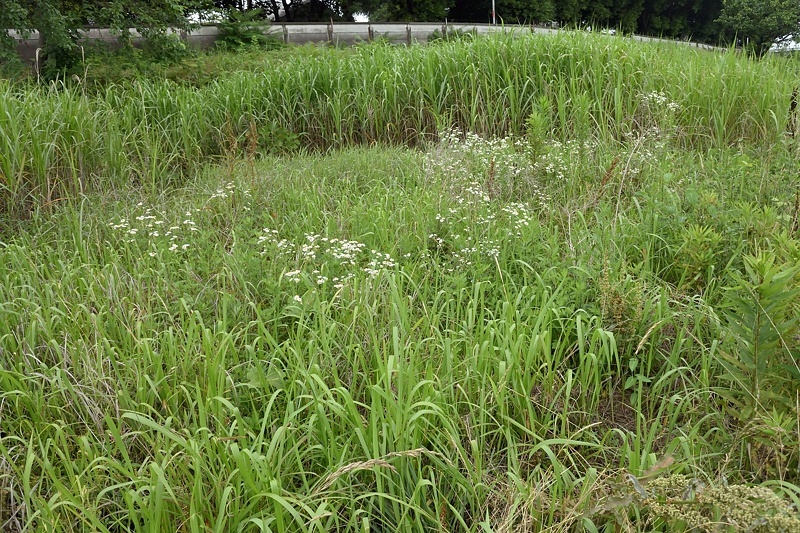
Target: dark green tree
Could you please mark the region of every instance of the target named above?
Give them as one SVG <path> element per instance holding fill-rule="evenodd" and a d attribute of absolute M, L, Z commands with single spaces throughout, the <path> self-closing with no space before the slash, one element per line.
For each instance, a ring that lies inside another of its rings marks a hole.
<path fill-rule="evenodd" d="M 14 62 L 18 63 L 20 60 L 16 53 L 16 40 L 6 31 L 2 29 L 20 29 L 25 27 L 28 17 L 25 9 L 17 1 L 11 0 L 0 11 L 0 65 Z"/>
<path fill-rule="evenodd" d="M 41 45 L 41 65 L 44 72 L 50 73 L 71 67 L 78 59 L 78 28 L 81 24 L 81 7 L 79 3 L 53 0 L 6 0 L 0 12 L 0 28 L 17 30 L 27 37 L 33 30 L 39 30 Z M 11 61 L 20 61 L 16 55 L 16 41 L 3 31 L 3 38 L 0 44 L 0 60 Z"/>
<path fill-rule="evenodd" d="M 719 17 L 722 7 L 722 0 L 645 0 L 642 12 L 637 22 L 637 33 L 668 38 L 687 38 L 695 41 L 710 42 L 716 43 L 719 39 L 720 27 L 715 21 Z"/>
<path fill-rule="evenodd" d="M 374 0 L 361 0 L 359 4 L 360 10 L 368 14 L 371 21 L 377 22 L 386 21 L 415 21 L 419 22 L 430 21 L 443 21 L 448 15 L 450 10 L 455 4 L 455 0 L 392 0 L 388 1 Z"/>
<path fill-rule="evenodd" d="M 69 70 L 79 59 L 79 30 L 88 25 L 107 27 L 118 33 L 123 42 L 129 41 L 128 28 L 136 28 L 146 36 L 159 36 L 164 34 L 167 28 L 185 29 L 189 27 L 187 14 L 206 5 L 205 0 L 112 0 L 101 2 L 86 0 L 4 0 L 0 15 L 0 28 L 17 30 L 28 34 L 35 30 L 39 32 L 42 45 L 40 54 L 42 71 L 51 77 Z M 0 38 L 0 61 L 14 61 L 16 41 L 3 31 Z"/>
<path fill-rule="evenodd" d="M 555 19 L 555 6 L 553 0 L 540 0 L 536 1 L 524 0 L 504 0 L 498 4 L 498 12 L 502 15 L 504 22 L 515 23 L 538 23 L 551 21 Z"/>
<path fill-rule="evenodd" d="M 563 24 L 570 26 L 575 26 L 580 25 L 583 21 L 583 12 L 586 4 L 586 0 L 564 0 L 557 3 L 556 10 L 556 20 Z"/>
<path fill-rule="evenodd" d="M 637 28 L 637 22 L 643 10 L 644 0 L 598 0 L 593 2 L 586 0 L 566 0 L 557 4 L 556 9 L 556 19 L 563 24 L 575 26 L 589 25 L 595 27 L 618 28 L 628 32 L 634 32 Z"/>
<path fill-rule="evenodd" d="M 455 22 L 487 23 L 491 22 L 491 0 L 455 0 L 454 4 L 449 10 L 447 14 L 447 20 Z"/>
<path fill-rule="evenodd" d="M 747 50 L 759 57 L 763 56 L 776 40 L 785 40 L 797 33 L 800 25 L 800 3 L 796 0 L 725 0 L 721 15 L 718 20 L 719 24 L 740 41 Z"/>
<path fill-rule="evenodd" d="M 631 33 L 637 29 L 637 22 L 644 8 L 644 0 L 614 0 L 610 8 L 610 16 L 608 21 L 608 25 L 618 28 L 626 32 Z"/>
<path fill-rule="evenodd" d="M 352 21 L 354 12 L 362 11 L 360 1 L 356 0 L 214 0 L 213 5 L 219 9 L 230 10 L 236 10 L 244 12 L 256 10 L 260 10 L 264 18 L 276 21 L 301 21 L 318 22 L 332 20 Z"/>
<path fill-rule="evenodd" d="M 495 5 L 498 25 L 501 21 L 506 24 L 521 24 L 547 22 L 555 19 L 555 8 L 553 0 L 496 0 Z M 447 17 L 455 21 L 480 22 L 489 22 L 491 18 L 491 0 L 483 0 L 479 2 L 472 2 L 475 16 L 471 18 L 465 7 L 470 6 L 465 2 L 457 1 Z"/>

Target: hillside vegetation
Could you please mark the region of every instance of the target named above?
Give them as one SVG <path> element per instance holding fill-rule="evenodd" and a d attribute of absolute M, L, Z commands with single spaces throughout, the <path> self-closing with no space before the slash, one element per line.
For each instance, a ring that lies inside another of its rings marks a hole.
<path fill-rule="evenodd" d="M 797 318 L 800 307 L 799 166 L 791 104 L 797 68 L 781 57 L 757 62 L 738 56 L 566 31 L 558 36 L 494 37 L 408 48 L 373 45 L 344 50 L 307 48 L 258 72 L 239 72 L 199 88 L 142 80 L 93 92 L 79 86 L 40 88 L 6 85 L 0 89 L 0 193 L 4 218 L 0 242 L 0 528 L 11 531 L 800 531 L 800 411 Z"/>

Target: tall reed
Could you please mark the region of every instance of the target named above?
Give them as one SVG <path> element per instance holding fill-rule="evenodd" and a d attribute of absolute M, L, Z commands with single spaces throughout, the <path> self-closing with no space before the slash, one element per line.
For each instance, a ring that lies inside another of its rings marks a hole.
<path fill-rule="evenodd" d="M 781 59 L 755 62 L 731 52 L 716 53 L 663 44 L 646 45 L 619 38 L 566 32 L 553 36 L 498 36 L 406 48 L 378 45 L 297 55 L 297 61 L 280 63 L 271 70 L 237 74 L 199 89 L 183 88 L 171 82 L 140 80 L 121 86 L 110 86 L 99 94 L 87 94 L 78 87 L 19 87 L 0 82 L 0 202 L 5 213 L 17 217 L 48 203 L 74 196 L 88 187 L 109 187 L 134 182 L 152 187 L 191 173 L 198 163 L 242 149 L 251 124 L 299 141 L 302 146 L 319 149 L 365 143 L 415 144 L 437 135 L 440 124 L 491 136 L 523 133 L 530 112 L 547 108 L 553 132 L 563 140 L 591 135 L 625 140 L 650 126 L 641 114 L 643 94 L 661 93 L 681 107 L 674 124 L 686 144 L 709 146 L 773 139 L 783 132 L 793 78 Z"/>

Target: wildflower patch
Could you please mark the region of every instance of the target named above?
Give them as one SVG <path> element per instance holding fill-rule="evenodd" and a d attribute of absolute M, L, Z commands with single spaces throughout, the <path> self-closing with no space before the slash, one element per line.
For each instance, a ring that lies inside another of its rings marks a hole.
<path fill-rule="evenodd" d="M 261 255 L 269 257 L 282 259 L 296 267 L 283 273 L 283 279 L 299 284 L 304 281 L 318 287 L 331 286 L 336 289 L 340 289 L 359 274 L 364 274 L 369 278 L 375 278 L 382 272 L 395 268 L 397 264 L 390 254 L 370 249 L 364 243 L 359 241 L 327 237 L 315 234 L 306 234 L 302 243 L 279 238 L 278 230 L 265 228 L 257 243 L 262 246 Z"/>
<path fill-rule="evenodd" d="M 138 249 L 139 253 L 154 258 L 162 253 L 175 254 L 189 250 L 191 246 L 191 234 L 200 230 L 193 218 L 198 210 L 184 212 L 182 217 L 173 220 L 165 214 L 157 212 L 154 208 L 145 206 L 141 201 L 132 215 L 111 221 L 108 225 L 115 233 L 119 243 Z"/>

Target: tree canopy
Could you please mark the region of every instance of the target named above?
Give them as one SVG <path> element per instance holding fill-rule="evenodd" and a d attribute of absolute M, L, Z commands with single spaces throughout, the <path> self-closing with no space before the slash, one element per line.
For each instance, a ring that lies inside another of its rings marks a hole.
<path fill-rule="evenodd" d="M 294 21 L 327 21 L 331 19 L 338 20 L 353 20 L 353 13 L 365 10 L 359 1 L 346 0 L 216 0 L 213 5 L 219 9 L 244 11 L 259 10 L 265 17 L 273 20 Z"/>
<path fill-rule="evenodd" d="M 13 29 L 27 33 L 34 30 L 39 31 L 42 44 L 42 66 L 44 71 L 56 72 L 68 69 L 78 60 L 78 30 L 87 26 L 100 26 L 118 33 L 123 41 L 127 38 L 129 28 L 137 28 L 146 35 L 162 34 L 168 28 L 185 28 L 189 26 L 187 15 L 192 11 L 213 5 L 205 0 L 109 0 L 102 2 L 83 0 L 4 0 L 3 8 L 0 12 L 0 28 Z M 0 35 L 0 62 L 14 60 L 16 41 L 4 31 Z"/>
<path fill-rule="evenodd" d="M 718 22 L 730 32 L 734 33 L 747 49 L 759 57 L 765 54 L 776 40 L 786 39 L 793 34 L 797 33 L 800 25 L 800 3 L 796 0 L 725 0 Z"/>

